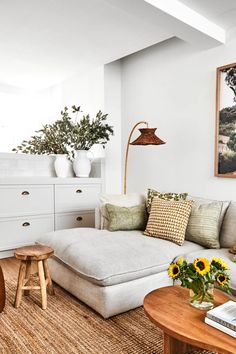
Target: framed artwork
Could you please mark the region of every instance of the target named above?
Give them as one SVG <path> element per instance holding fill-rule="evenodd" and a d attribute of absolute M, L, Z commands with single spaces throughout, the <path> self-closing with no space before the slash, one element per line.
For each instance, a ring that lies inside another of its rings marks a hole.
<path fill-rule="evenodd" d="M 217 76 L 216 99 L 216 130 L 215 153 L 215 176 L 230 178 L 236 178 L 236 63 L 234 63 L 217 68 Z"/>

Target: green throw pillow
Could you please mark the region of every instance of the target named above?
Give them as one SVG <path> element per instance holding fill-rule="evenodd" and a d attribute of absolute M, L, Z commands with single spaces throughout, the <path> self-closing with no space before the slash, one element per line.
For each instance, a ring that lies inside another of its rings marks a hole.
<path fill-rule="evenodd" d="M 108 231 L 129 230 L 144 230 L 146 226 L 148 217 L 145 204 L 141 204 L 136 206 L 130 207 L 122 207 L 110 204 L 105 204 L 105 207 L 108 219 Z"/>
<path fill-rule="evenodd" d="M 207 204 L 193 204 L 192 210 L 190 216 L 186 232 L 186 240 L 192 241 L 201 245 L 208 248 L 220 248 L 219 237 L 220 230 L 221 226 L 221 214 L 223 203 L 221 202 L 214 202 Z"/>
<path fill-rule="evenodd" d="M 153 189 L 148 189 L 146 205 L 147 207 L 147 212 L 150 213 L 152 201 L 154 197 L 157 197 L 164 200 L 171 201 L 182 201 L 187 199 L 188 193 L 181 193 L 181 194 L 169 192 L 170 193 L 162 193 L 157 191 Z"/>

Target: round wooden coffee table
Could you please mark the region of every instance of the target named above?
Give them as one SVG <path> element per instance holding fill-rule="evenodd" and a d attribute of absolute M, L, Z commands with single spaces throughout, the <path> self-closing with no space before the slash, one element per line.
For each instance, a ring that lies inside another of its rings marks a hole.
<path fill-rule="evenodd" d="M 155 290 L 147 295 L 144 300 L 144 308 L 145 312 L 151 321 L 164 331 L 164 354 L 182 354 L 194 349 L 204 349 L 221 354 L 236 354 L 236 339 L 204 323 L 205 313 L 207 312 L 193 308 L 188 302 L 189 296 L 189 290 L 178 286 L 170 286 Z M 228 296 L 215 288 L 214 292 L 215 296 L 215 307 L 229 300 Z"/>

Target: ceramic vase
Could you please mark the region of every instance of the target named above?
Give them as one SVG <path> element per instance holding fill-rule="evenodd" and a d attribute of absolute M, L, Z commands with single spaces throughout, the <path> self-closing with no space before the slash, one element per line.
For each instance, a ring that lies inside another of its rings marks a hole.
<path fill-rule="evenodd" d="M 70 169 L 70 162 L 67 157 L 67 155 L 59 154 L 55 156 L 57 157 L 56 158 L 54 164 L 55 170 L 57 177 L 61 177 L 63 178 L 68 177 Z"/>
<path fill-rule="evenodd" d="M 76 157 L 73 163 L 73 168 L 76 176 L 79 177 L 89 177 L 89 176 L 91 169 L 91 162 L 88 155 L 89 155 L 89 152 L 86 150 L 77 150 L 76 153 Z"/>

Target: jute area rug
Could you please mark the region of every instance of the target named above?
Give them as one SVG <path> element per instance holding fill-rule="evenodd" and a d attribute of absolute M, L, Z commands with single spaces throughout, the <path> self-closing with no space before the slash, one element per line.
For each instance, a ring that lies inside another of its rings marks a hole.
<path fill-rule="evenodd" d="M 119 315 L 107 320 L 103 319 L 89 308 L 58 286 L 55 285 L 55 296 L 48 296 L 48 309 L 43 311 L 40 307 L 41 302 L 39 293 L 34 291 L 30 296 L 23 298 L 20 308 L 16 309 L 13 306 L 16 287 L 16 280 L 17 273 L 3 267 L 6 285 L 7 299 L 5 310 L 0 315 L 0 354 L 7 354 L 86 354 L 90 353 L 97 354 L 163 354 L 163 339 L 162 332 L 147 319 L 142 308 L 136 309 L 124 314 Z"/>

